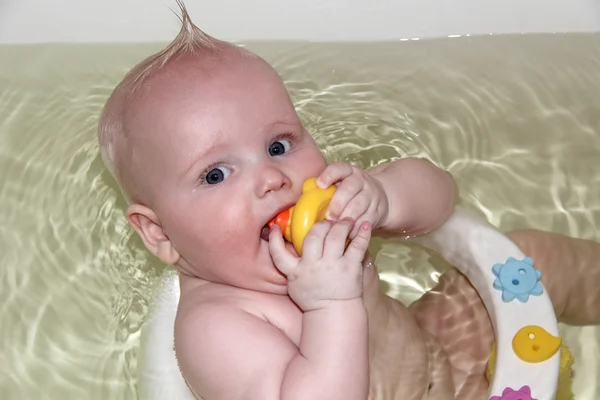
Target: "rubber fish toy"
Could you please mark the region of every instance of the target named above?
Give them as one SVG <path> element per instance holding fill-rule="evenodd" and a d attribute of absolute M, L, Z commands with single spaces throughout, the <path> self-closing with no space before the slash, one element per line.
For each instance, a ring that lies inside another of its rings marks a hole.
<path fill-rule="evenodd" d="M 303 184 L 302 193 L 296 205 L 280 213 L 272 220 L 268 224 L 269 228 L 275 224 L 279 225 L 283 233 L 284 238 L 293 245 L 298 254 L 302 256 L 302 248 L 305 237 L 312 226 L 316 223 L 325 219 L 325 215 L 331 199 L 337 188 L 336 186 L 331 186 L 325 189 L 319 188 L 316 183 L 316 178 L 309 178 Z"/>

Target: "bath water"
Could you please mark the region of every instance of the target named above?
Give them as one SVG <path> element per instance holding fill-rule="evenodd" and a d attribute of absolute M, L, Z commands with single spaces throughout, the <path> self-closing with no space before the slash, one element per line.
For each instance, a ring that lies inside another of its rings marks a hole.
<path fill-rule="evenodd" d="M 532 227 L 600 240 L 600 34 L 552 34 L 466 37 L 364 44 L 266 43 L 244 44 L 270 61 L 283 76 L 306 127 L 312 133 L 330 161 L 341 160 L 367 167 L 403 156 L 424 156 L 453 173 L 460 188 L 462 204 L 505 230 Z M 100 159 L 95 135 L 99 112 L 114 86 L 135 63 L 164 46 L 157 44 L 57 45 L 0 46 L 0 399 L 137 399 L 136 364 L 141 325 L 151 300 L 153 286 L 166 267 L 150 257 L 125 222 L 123 199 Z M 408 304 L 433 285 L 445 266 L 432 264 L 425 251 L 389 241 L 374 240 L 372 245 L 386 292 Z M 572 347 L 576 359 L 574 389 L 579 400 L 600 398 L 600 328 L 560 326 L 566 343 Z"/>

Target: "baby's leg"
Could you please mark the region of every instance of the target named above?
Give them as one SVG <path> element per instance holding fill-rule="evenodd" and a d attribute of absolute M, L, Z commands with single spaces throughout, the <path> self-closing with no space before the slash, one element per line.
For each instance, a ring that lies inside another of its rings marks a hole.
<path fill-rule="evenodd" d="M 455 389 L 455 398 L 463 400 L 479 400 L 484 399 L 488 389 L 488 383 L 485 377 L 487 362 L 491 353 L 494 335 L 490 319 L 481 299 L 466 277 L 453 268 L 442 275 L 437 285 L 409 307 L 421 328 L 431 334 L 441 346 L 447 357 L 451 367 L 452 379 Z"/>
<path fill-rule="evenodd" d="M 409 308 L 422 328 L 434 336 L 446 353 L 452 369 L 452 376 L 456 391 L 456 398 L 466 400 L 484 398 L 488 386 L 484 375 L 488 359 L 491 352 L 494 335 L 490 319 L 480 297 L 464 275 L 453 269 L 442 275 L 438 284 Z M 542 271 L 542 281 L 553 303 L 556 313 L 560 320 L 574 324 L 591 324 L 600 323 L 600 272 L 600 244 L 592 241 L 570 238 L 562 235 L 532 230 L 509 232 L 509 237 L 516 243 L 525 255 L 533 258 L 535 267 Z"/>
<path fill-rule="evenodd" d="M 512 231 L 508 235 L 519 247 L 525 255 L 531 257 L 534 261 L 534 267 L 542 272 L 542 282 L 550 297 L 559 320 L 571 324 L 600 324 L 600 243 L 588 240 L 577 239 L 554 233 L 532 230 Z"/>

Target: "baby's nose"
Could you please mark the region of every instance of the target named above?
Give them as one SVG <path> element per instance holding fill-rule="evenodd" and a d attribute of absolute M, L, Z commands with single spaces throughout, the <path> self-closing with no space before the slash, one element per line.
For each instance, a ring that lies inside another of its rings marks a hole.
<path fill-rule="evenodd" d="M 260 176 L 258 182 L 258 196 L 262 197 L 263 196 L 270 192 L 279 190 L 286 187 L 289 187 L 290 181 L 286 174 L 285 174 L 280 170 L 274 167 L 266 167 L 260 172 Z"/>

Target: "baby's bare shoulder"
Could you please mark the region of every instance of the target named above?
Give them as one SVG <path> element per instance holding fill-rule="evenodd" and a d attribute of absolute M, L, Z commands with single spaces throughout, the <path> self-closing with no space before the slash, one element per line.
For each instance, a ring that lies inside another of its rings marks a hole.
<path fill-rule="evenodd" d="M 279 329 L 268 321 L 262 308 L 269 308 L 269 299 L 241 291 L 217 287 L 204 287 L 196 293 L 182 293 L 175 325 L 175 351 L 183 376 L 195 392 L 206 398 L 217 398 L 221 399 L 270 398 L 267 394 L 278 389 L 288 363 L 298 351 L 296 345 Z M 265 376 L 264 370 L 270 370 L 269 376 Z"/>
<path fill-rule="evenodd" d="M 259 293 L 226 285 L 207 282 L 203 282 L 199 284 L 192 283 L 190 284 L 181 284 L 181 294 L 178 309 L 178 319 L 187 324 L 189 319 L 193 319 L 196 314 L 205 312 L 216 308 L 223 311 L 222 309 L 243 311 L 247 312 L 259 318 L 262 314 L 261 308 L 269 308 L 269 299 Z"/>

